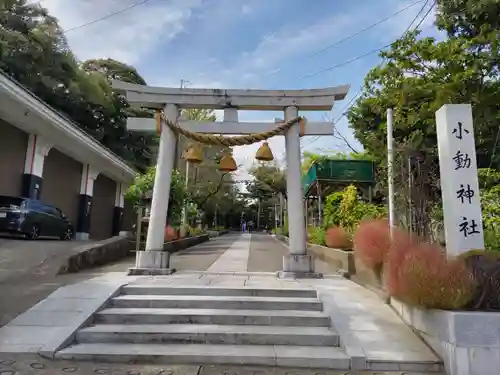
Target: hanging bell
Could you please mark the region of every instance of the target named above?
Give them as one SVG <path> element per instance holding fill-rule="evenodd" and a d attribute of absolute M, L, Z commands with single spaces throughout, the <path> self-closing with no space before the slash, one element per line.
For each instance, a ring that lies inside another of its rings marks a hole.
<path fill-rule="evenodd" d="M 198 164 L 202 162 L 203 161 L 203 157 L 199 148 L 200 147 L 195 146 L 191 146 L 185 154 L 184 159 L 189 162 L 194 164 Z"/>
<path fill-rule="evenodd" d="M 267 141 L 261 145 L 256 154 L 255 158 L 260 161 L 271 161 L 274 159 L 273 154 L 271 150 Z"/>
<path fill-rule="evenodd" d="M 225 172 L 233 172 L 237 170 L 237 166 L 235 161 L 230 151 L 229 153 L 225 155 L 220 159 L 219 166 L 219 170 Z"/>

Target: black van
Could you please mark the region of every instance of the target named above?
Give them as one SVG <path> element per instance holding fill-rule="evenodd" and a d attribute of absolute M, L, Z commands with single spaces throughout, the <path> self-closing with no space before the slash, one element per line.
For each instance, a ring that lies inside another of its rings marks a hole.
<path fill-rule="evenodd" d="M 5 232 L 13 234 L 20 234 L 29 239 L 36 239 L 39 237 L 56 237 L 62 240 L 71 240 L 74 235 L 74 227 L 70 220 L 56 207 L 33 199 L 0 195 L 0 232 Z"/>

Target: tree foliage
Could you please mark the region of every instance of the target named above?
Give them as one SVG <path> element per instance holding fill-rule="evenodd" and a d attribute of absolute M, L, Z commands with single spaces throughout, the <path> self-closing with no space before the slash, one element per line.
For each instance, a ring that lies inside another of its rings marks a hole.
<path fill-rule="evenodd" d="M 29 3 L 25 0 L 0 0 L 0 69 L 33 92 L 50 105 L 76 122 L 81 128 L 115 153 L 140 170 L 145 170 L 149 164 L 152 156 L 150 149 L 154 144 L 154 137 L 130 133 L 126 129 L 126 116 L 132 113 L 124 97 L 113 92 L 108 82 L 109 78 L 123 79 L 129 82 L 144 84 L 144 80 L 134 68 L 113 60 L 91 60 L 81 64 L 70 50 L 63 32 L 55 18 L 50 16 L 39 2 Z M 139 115 L 148 115 L 147 111 L 139 111 Z"/>
<path fill-rule="evenodd" d="M 349 111 L 348 118 L 356 138 L 361 142 L 365 149 L 381 161 L 386 156 L 386 130 L 385 113 L 387 108 L 394 108 L 394 139 L 396 145 L 405 145 L 415 150 L 423 150 L 431 157 L 437 157 L 437 144 L 435 124 L 435 113 L 443 104 L 458 103 L 471 103 L 473 108 L 478 163 L 479 167 L 489 167 L 493 152 L 496 134 L 498 129 L 500 89 L 498 75 L 492 56 L 498 54 L 498 48 L 489 52 L 470 48 L 470 41 L 462 38 L 454 38 L 439 42 L 431 38 L 418 39 L 418 31 L 407 35 L 393 44 L 391 50 L 380 54 L 387 61 L 380 66 L 372 69 L 366 78 L 363 95 Z M 500 166 L 500 156 L 492 160 L 495 167 Z"/>
<path fill-rule="evenodd" d="M 247 190 L 253 198 L 260 199 L 268 199 L 280 193 L 286 198 L 287 194 L 286 189 L 286 171 L 274 164 L 267 164 L 261 163 L 249 169 L 250 174 L 254 179 L 247 184 Z"/>
<path fill-rule="evenodd" d="M 135 179 L 133 184 L 129 187 L 124 197 L 131 202 L 136 207 L 145 206 L 151 200 L 156 173 L 156 166 L 148 168 L 146 172 L 138 175 Z M 183 202 L 185 197 L 184 179 L 176 170 L 172 174 L 172 179 L 169 198 L 169 217 L 174 218 L 175 220 L 179 219 L 182 211 Z"/>
<path fill-rule="evenodd" d="M 496 0 L 477 0 L 473 1 L 467 0 L 437 0 L 438 6 L 436 24 L 440 29 L 446 31 L 450 37 L 459 37 L 474 38 L 482 35 L 485 31 L 496 30 L 500 30 L 500 21 L 498 17 L 500 13 L 500 1 Z"/>

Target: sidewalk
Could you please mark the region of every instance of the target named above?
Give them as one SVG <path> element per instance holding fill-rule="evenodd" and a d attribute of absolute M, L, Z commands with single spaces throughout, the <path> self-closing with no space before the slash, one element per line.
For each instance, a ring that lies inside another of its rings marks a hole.
<path fill-rule="evenodd" d="M 274 272 L 282 270 L 283 260 L 284 256 L 288 255 L 288 250 L 287 246 L 276 238 L 272 236 L 264 234 L 252 234 L 250 245 L 250 251 L 248 261 L 247 270 L 250 272 Z M 334 274 L 337 272 L 337 268 L 317 258 L 315 260 L 315 271 L 326 275 L 329 274 Z"/>

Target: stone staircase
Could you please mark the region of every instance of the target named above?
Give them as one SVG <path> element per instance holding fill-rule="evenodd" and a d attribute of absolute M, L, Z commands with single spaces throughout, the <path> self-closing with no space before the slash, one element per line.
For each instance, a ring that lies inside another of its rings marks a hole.
<path fill-rule="evenodd" d="M 88 360 L 114 362 L 191 364 L 227 364 L 322 368 L 349 370 L 351 359 L 341 350 L 339 335 L 331 328 L 329 317 L 322 312 L 323 307 L 314 289 L 261 289 L 249 288 L 177 287 L 165 285 L 129 285 L 123 287 L 120 295 L 110 300 L 107 307 L 95 314 L 93 324 L 79 330 L 72 345 L 56 353 L 57 359 Z"/>

